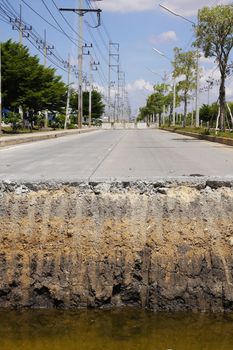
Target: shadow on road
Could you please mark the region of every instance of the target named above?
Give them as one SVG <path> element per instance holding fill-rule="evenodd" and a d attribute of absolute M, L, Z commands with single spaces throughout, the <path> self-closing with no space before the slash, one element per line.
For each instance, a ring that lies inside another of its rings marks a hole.
<path fill-rule="evenodd" d="M 191 139 L 177 138 L 173 138 L 172 141 L 188 142 L 200 142 L 204 140 L 196 139 Z"/>

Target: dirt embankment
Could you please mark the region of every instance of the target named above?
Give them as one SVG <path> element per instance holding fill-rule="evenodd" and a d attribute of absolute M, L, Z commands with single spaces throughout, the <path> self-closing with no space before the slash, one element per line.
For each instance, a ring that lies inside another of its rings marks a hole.
<path fill-rule="evenodd" d="M 30 184 L 0 183 L 0 307 L 62 307 L 66 308 L 119 306 L 130 305 L 145 307 L 155 310 L 173 310 L 216 311 L 233 310 L 233 183 L 214 182 L 195 184 L 149 183 L 74 184 Z"/>

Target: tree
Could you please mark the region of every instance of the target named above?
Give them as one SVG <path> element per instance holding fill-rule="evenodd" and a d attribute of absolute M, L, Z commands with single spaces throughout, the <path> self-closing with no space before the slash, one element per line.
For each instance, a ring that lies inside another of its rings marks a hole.
<path fill-rule="evenodd" d="M 173 77 L 176 78 L 180 77 L 181 79 L 177 84 L 177 91 L 182 93 L 180 97 L 182 101 L 183 99 L 184 105 L 183 126 L 186 126 L 187 109 L 189 94 L 196 86 L 195 82 L 196 74 L 196 52 L 192 51 L 184 52 L 179 48 L 174 48 L 174 57 L 173 66 L 174 68 L 173 73 Z"/>
<path fill-rule="evenodd" d="M 104 106 L 103 99 L 101 93 L 96 90 L 93 90 L 92 93 L 92 118 L 96 119 L 101 117 L 103 115 L 105 108 L 105 104 Z M 89 114 L 89 92 L 84 92 L 83 95 L 83 112 L 84 116 L 88 116 Z"/>
<path fill-rule="evenodd" d="M 213 103 L 212 105 L 207 105 L 205 104 L 201 106 L 200 111 L 200 119 L 204 122 L 209 122 L 210 124 L 210 125 L 214 126 L 214 122 L 216 125 L 216 120 L 218 113 L 218 108 L 217 103 Z"/>
<path fill-rule="evenodd" d="M 149 107 L 145 106 L 144 107 L 140 107 L 139 110 L 139 114 L 137 118 L 137 121 L 147 121 L 149 116 L 152 112 Z"/>
<path fill-rule="evenodd" d="M 205 57 L 215 57 L 217 63 L 220 71 L 221 80 L 220 84 L 219 93 L 220 115 L 220 126 L 221 130 L 224 130 L 225 126 L 226 98 L 225 87 L 225 80 L 230 71 L 229 56 L 233 46 L 233 5 L 220 5 L 211 8 L 205 7 L 199 11 L 199 22 L 196 31 L 196 42 L 195 44 L 203 50 Z"/>
<path fill-rule="evenodd" d="M 3 102 L 3 106 L 13 111 L 17 111 L 20 106 L 23 108 L 24 112 L 29 110 L 36 114 L 39 111 L 47 109 L 51 111 L 60 109 L 65 106 L 66 93 L 67 89 L 65 84 L 61 81 L 61 77 L 55 75 L 55 70 L 51 68 L 46 68 L 40 64 L 37 56 L 31 56 L 27 48 L 17 43 L 15 43 L 10 40 L 2 44 L 2 80 Z"/>
<path fill-rule="evenodd" d="M 164 110 L 165 109 L 169 108 L 169 125 L 171 121 L 171 116 L 173 112 L 173 91 L 171 91 L 171 89 L 170 85 L 164 83 L 162 84 L 158 84 L 154 85 L 154 93 L 148 96 L 146 104 L 146 106 L 140 108 L 138 120 L 148 120 L 150 116 L 154 114 L 158 114 L 159 116 L 159 125 L 161 125 L 161 117 Z M 176 101 L 178 105 L 179 100 L 178 96 L 176 96 Z"/>
<path fill-rule="evenodd" d="M 161 117 L 164 110 L 168 105 L 167 94 L 167 93 L 169 89 L 169 85 L 165 84 L 158 84 L 154 85 L 154 93 L 149 96 L 147 100 L 147 106 L 151 112 L 159 115 L 159 125 L 161 125 Z"/>
<path fill-rule="evenodd" d="M 92 90 L 92 119 L 96 119 L 101 117 L 104 113 L 105 107 L 101 93 L 96 90 Z M 71 92 L 70 106 L 72 109 L 74 114 L 78 112 L 78 95 L 77 91 L 73 90 Z M 89 114 L 89 92 L 83 92 L 83 116 L 87 118 Z"/>

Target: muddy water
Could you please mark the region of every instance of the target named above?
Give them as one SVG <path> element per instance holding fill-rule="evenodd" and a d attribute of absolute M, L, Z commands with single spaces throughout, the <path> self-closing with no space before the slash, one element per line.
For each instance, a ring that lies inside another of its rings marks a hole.
<path fill-rule="evenodd" d="M 233 350 L 233 314 L 218 315 L 194 314 L 155 314 L 150 312 L 132 309 L 128 310 L 94 311 L 90 310 L 70 312 L 64 311 L 50 311 L 46 310 L 17 312 L 9 311 L 0 311 L 0 350 L 101 350 L 165 350 L 169 349 L 176 350 Z"/>

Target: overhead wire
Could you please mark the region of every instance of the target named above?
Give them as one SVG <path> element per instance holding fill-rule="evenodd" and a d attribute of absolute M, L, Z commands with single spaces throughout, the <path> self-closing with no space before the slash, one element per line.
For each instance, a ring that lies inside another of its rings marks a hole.
<path fill-rule="evenodd" d="M 1 21 L 8 24 L 8 21 L 6 19 L 2 18 L 0 18 Z"/>
<path fill-rule="evenodd" d="M 103 29 L 108 39 L 108 41 L 112 41 L 110 36 L 104 23 L 103 18 L 101 20 L 101 26 Z M 91 0 L 88 0 L 88 5 L 89 3 L 90 8 L 95 9 L 97 9 L 97 7 L 96 3 L 92 4 Z"/>
<path fill-rule="evenodd" d="M 61 16 L 66 23 L 72 31 L 76 34 L 79 39 L 82 39 L 82 42 L 86 42 L 89 43 L 86 40 L 81 38 L 79 33 L 75 30 L 74 29 L 70 24 L 69 22 L 63 14 L 59 9 L 57 5 L 54 0 L 51 0 L 53 4 L 58 11 Z"/>
<path fill-rule="evenodd" d="M 76 42 L 72 39 L 70 37 L 64 30 L 57 20 L 56 19 L 54 15 L 52 13 L 49 8 L 46 4 L 44 0 L 41 0 L 43 4 L 49 13 L 50 15 L 58 26 L 63 33 L 74 45 L 78 46 Z"/>
<path fill-rule="evenodd" d="M 6 8 L 4 9 L 8 11 L 12 14 L 11 15 L 15 16 L 14 15 L 18 13 L 16 11 L 10 3 L 10 2 L 7 3 L 3 0 L 1 0 L 2 5 Z"/>
<path fill-rule="evenodd" d="M 41 14 L 29 5 L 25 0 L 21 0 L 27 7 L 39 17 L 52 28 L 56 30 L 58 32 L 66 36 L 63 31 L 44 18 Z M 74 41 L 75 41 L 75 39 L 71 37 L 69 38 Z"/>
<path fill-rule="evenodd" d="M 58 64 L 53 60 L 52 60 L 50 56 L 47 56 L 47 59 L 52 63 L 58 68 L 62 70 L 67 73 L 67 70 L 63 67 Z M 35 49 L 36 49 L 43 54 L 42 48 L 41 50 L 31 39 L 30 41 L 30 35 L 27 39 Z"/>

